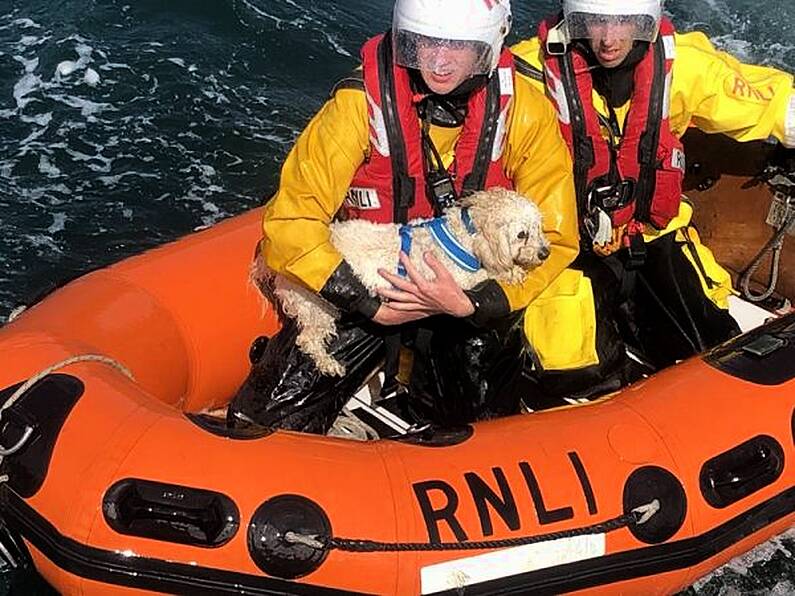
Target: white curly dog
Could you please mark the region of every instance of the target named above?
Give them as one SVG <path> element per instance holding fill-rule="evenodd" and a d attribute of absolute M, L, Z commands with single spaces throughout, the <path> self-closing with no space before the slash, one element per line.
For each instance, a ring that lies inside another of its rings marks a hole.
<path fill-rule="evenodd" d="M 536 204 L 516 192 L 497 188 L 471 194 L 439 218 L 413 221 L 404 226 L 400 224 L 377 224 L 362 219 L 331 223 L 331 241 L 374 297 L 378 287 L 389 287 L 389 283 L 378 272 L 379 268 L 399 273 L 399 252 L 406 249 L 406 236 L 410 234 L 410 260 L 424 276 L 431 279 L 434 275 L 421 256 L 429 250 L 442 262 L 462 289 L 468 289 L 489 278 L 511 283 L 521 282 L 527 273 L 542 263 L 550 255 L 549 243 L 543 234 L 541 214 Z M 284 315 L 296 320 L 299 330 L 295 344 L 313 360 L 320 372 L 327 375 L 344 375 L 346 368 L 327 351 L 328 342 L 336 335 L 336 321 L 340 316 L 339 310 L 310 289 L 265 267 L 261 258 L 256 258 L 251 278 L 266 298 L 279 304 Z"/>

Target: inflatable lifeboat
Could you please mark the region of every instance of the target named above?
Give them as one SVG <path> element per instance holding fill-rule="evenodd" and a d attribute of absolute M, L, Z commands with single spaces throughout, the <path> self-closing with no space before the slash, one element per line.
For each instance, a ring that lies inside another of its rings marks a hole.
<path fill-rule="evenodd" d="M 279 323 L 246 280 L 249 262 L 260 231 L 260 213 L 252 212 L 70 282 L 0 329 L 0 441 L 2 457 L 0 552 L 7 565 L 31 564 L 58 592 L 66 594 L 125 594 L 134 591 L 201 594 L 461 594 L 596 592 L 634 594 L 673 593 L 755 545 L 791 527 L 795 521 L 795 314 L 761 316 L 763 324 L 719 347 L 595 401 L 445 430 L 423 429 L 369 442 L 262 429 L 232 430 L 211 412 L 223 408 L 246 376 L 253 340 L 274 333 Z M 718 176 L 705 165 L 698 170 L 691 196 L 707 214 L 700 232 L 723 260 L 742 268 L 771 231 L 764 223 L 771 196 L 765 187 L 744 188 L 748 173 Z M 784 249 L 779 286 L 794 296 L 792 250 Z M 720 228 L 710 217 L 720 210 Z"/>

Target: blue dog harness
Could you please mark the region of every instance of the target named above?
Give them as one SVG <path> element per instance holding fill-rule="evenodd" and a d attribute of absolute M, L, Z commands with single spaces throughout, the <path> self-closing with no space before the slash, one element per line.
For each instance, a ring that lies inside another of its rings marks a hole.
<path fill-rule="evenodd" d="M 482 265 L 475 255 L 465 249 L 450 231 L 447 217 L 443 216 L 414 224 L 405 224 L 400 227 L 399 234 L 401 241 L 401 251 L 407 255 L 411 253 L 413 230 L 426 227 L 435 241 L 448 257 L 460 267 L 469 272 L 474 272 L 480 269 Z M 476 229 L 466 208 L 462 208 L 461 213 L 461 219 L 468 232 L 472 235 L 476 234 Z M 407 273 L 403 263 L 398 262 L 397 274 L 402 277 L 406 277 Z"/>

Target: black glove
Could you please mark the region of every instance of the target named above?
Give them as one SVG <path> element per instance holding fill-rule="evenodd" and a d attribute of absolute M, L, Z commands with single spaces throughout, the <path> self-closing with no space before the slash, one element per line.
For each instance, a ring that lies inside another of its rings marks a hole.
<path fill-rule="evenodd" d="M 343 260 L 326 282 L 319 292 L 320 296 L 342 311 L 348 313 L 358 312 L 368 319 L 373 318 L 381 304 L 380 300 L 370 295 L 363 283 L 357 278 L 348 262 Z"/>
<path fill-rule="evenodd" d="M 475 309 L 474 313 L 469 316 L 469 320 L 475 325 L 479 327 L 484 327 L 496 320 L 507 316 L 510 312 L 510 306 L 506 295 L 498 283 L 493 280 L 487 280 L 468 290 L 464 290 L 465 295 L 469 298 Z"/>

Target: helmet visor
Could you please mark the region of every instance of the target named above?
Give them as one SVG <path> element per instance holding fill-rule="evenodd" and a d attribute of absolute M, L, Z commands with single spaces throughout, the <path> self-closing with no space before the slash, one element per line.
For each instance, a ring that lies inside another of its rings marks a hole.
<path fill-rule="evenodd" d="M 492 61 L 492 49 L 490 44 L 482 41 L 468 40 L 452 40 L 426 36 L 403 29 L 399 29 L 393 32 L 394 60 L 396 64 L 407 68 L 433 72 L 440 75 L 451 74 L 461 75 L 463 78 L 490 73 Z"/>
<path fill-rule="evenodd" d="M 656 19 L 649 15 L 643 14 L 621 15 L 609 15 L 580 12 L 574 12 L 566 15 L 566 25 L 570 39 L 590 39 L 595 40 L 614 39 L 633 40 L 649 42 L 653 41 L 657 35 L 658 25 Z"/>

